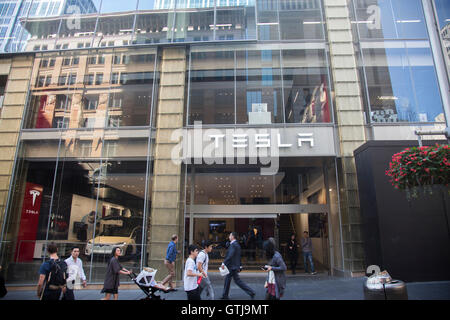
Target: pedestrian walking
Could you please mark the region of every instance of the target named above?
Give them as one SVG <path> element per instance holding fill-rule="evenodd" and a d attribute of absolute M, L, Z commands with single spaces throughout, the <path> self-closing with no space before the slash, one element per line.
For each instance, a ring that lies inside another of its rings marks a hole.
<path fill-rule="evenodd" d="M 312 242 L 310 237 L 309 239 L 309 235 L 308 231 L 304 231 L 303 236 L 301 240 L 302 251 L 304 260 L 305 273 L 308 273 L 308 268 L 307 261 L 309 261 L 311 269 L 311 274 L 314 275 L 316 274 L 313 261 L 312 254 Z"/>
<path fill-rule="evenodd" d="M 184 276 L 184 289 L 187 295 L 187 300 L 201 300 L 200 293 L 200 289 L 198 283 L 198 277 L 202 277 L 202 273 L 198 272 L 195 261 L 199 253 L 199 248 L 195 245 L 189 245 L 188 250 L 189 256 L 187 260 L 185 265 Z"/>
<path fill-rule="evenodd" d="M 265 245 L 265 251 L 266 257 L 269 261 L 265 268 L 268 272 L 267 280 L 265 286 L 267 290 L 266 295 L 266 300 L 280 300 L 284 293 L 286 286 L 286 279 L 285 272 L 287 269 L 286 265 L 280 253 L 276 249 L 274 245 L 271 241 L 267 241 Z"/>
<path fill-rule="evenodd" d="M 49 260 L 45 261 L 40 267 L 39 272 L 39 279 L 37 287 L 37 296 L 42 300 L 60 300 L 62 295 L 66 293 L 67 265 L 64 261 L 59 259 L 57 252 L 58 251 L 57 247 L 54 243 L 50 243 L 47 248 L 47 251 L 49 255 Z"/>
<path fill-rule="evenodd" d="M 204 241 L 203 250 L 198 254 L 196 262 L 197 262 L 197 267 L 198 271 L 204 275 L 200 283 L 200 295 L 205 288 L 206 290 L 206 294 L 210 300 L 214 300 L 214 290 L 211 283 L 210 279 L 208 276 L 209 258 L 208 254 L 212 251 L 213 247 L 211 241 L 208 240 Z"/>
<path fill-rule="evenodd" d="M 118 247 L 114 247 L 111 254 L 111 258 L 108 263 L 107 270 L 105 277 L 104 286 L 101 293 L 105 293 L 105 297 L 100 300 L 110 300 L 111 294 L 114 296 L 114 300 L 118 300 L 118 287 L 120 286 L 120 282 L 119 278 L 121 273 L 122 274 L 128 275 L 132 273 L 121 266 L 118 259 L 121 254 L 121 249 Z"/>
<path fill-rule="evenodd" d="M 256 228 L 249 226 L 247 240 L 246 246 L 248 250 L 248 259 L 251 260 L 256 260 Z"/>
<path fill-rule="evenodd" d="M 298 258 L 298 250 L 299 246 L 297 241 L 296 239 L 296 235 L 293 233 L 288 243 L 287 248 L 288 257 L 289 259 L 292 272 L 292 274 L 296 274 L 296 269 Z"/>
<path fill-rule="evenodd" d="M 175 235 L 172 235 L 170 243 L 168 245 L 166 253 L 166 258 L 164 262 L 165 265 L 169 272 L 168 276 L 162 281 L 162 285 L 166 286 L 167 282 L 168 283 L 170 288 L 174 290 L 175 290 L 175 284 L 173 281 L 173 279 L 175 275 L 175 265 L 176 255 L 179 253 L 176 248 L 176 245 L 178 241 L 178 236 L 174 234 Z"/>
<path fill-rule="evenodd" d="M 255 293 L 247 284 L 240 279 L 239 274 L 241 267 L 241 249 L 239 244 L 236 238 L 237 236 L 236 232 L 232 232 L 229 236 L 230 244 L 224 261 L 221 266 L 222 269 L 225 269 L 225 265 L 228 268 L 229 272 L 225 277 L 224 288 L 223 293 L 221 299 L 225 300 L 229 300 L 229 292 L 231 283 L 231 279 L 234 279 L 234 282 L 243 290 L 254 300 Z"/>
<path fill-rule="evenodd" d="M 82 286 L 85 287 L 87 286 L 86 277 L 85 273 L 84 273 L 82 261 L 79 257 L 80 251 L 80 247 L 76 246 L 72 248 L 71 256 L 65 260 L 68 267 L 68 272 L 67 287 L 66 292 L 64 296 L 64 300 L 75 300 L 74 289 L 79 287 L 79 285 L 82 281 Z"/>
<path fill-rule="evenodd" d="M 0 265 L 0 298 L 2 298 L 6 296 L 7 292 L 6 285 L 5 287 L 5 282 L 4 278 L 2 274 L 2 268 Z"/>

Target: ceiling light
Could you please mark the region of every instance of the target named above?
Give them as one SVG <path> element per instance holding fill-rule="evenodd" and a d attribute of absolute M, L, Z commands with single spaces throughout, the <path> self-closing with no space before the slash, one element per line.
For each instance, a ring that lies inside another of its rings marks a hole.
<path fill-rule="evenodd" d="M 419 23 L 422 21 L 420 20 L 397 20 L 397 23 Z"/>
<path fill-rule="evenodd" d="M 279 25 L 279 23 L 277 22 L 269 22 L 265 23 L 257 23 L 257 25 Z"/>

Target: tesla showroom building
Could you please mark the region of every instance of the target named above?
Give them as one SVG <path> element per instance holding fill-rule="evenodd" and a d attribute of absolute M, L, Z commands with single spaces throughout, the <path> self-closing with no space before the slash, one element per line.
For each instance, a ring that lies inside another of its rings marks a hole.
<path fill-rule="evenodd" d="M 449 126 L 450 4 L 445 0 L 213 0 L 45 1 L 26 1 L 8 1 L 21 7 L 14 19 L 19 30 L 3 40 L 18 43 L 14 46 L 3 43 L 4 52 L 0 56 L 0 241 L 0 260 L 8 284 L 34 284 L 49 241 L 57 244 L 61 256 L 66 257 L 74 245 L 79 245 L 89 283 L 102 283 L 112 246 L 122 247 L 122 266 L 137 270 L 148 265 L 159 270 L 158 278 L 165 276 L 164 257 L 171 234 L 178 234 L 177 280 L 181 279 L 185 245 L 210 240 L 217 246 L 211 255 L 212 264 L 221 263 L 228 232 L 237 231 L 243 250 L 243 267 L 250 269 L 261 266 L 263 241 L 273 237 L 283 255 L 292 232 L 299 237 L 307 230 L 312 238 L 314 260 L 319 271 L 338 276 L 352 276 L 364 273 L 373 252 L 365 235 L 365 207 L 377 207 L 376 201 L 361 196 L 364 184 L 376 185 L 376 179 L 389 179 L 383 176 L 369 177 L 359 175 L 358 157 L 366 151 L 418 144 L 415 130 L 442 130 Z M 386 255 L 397 239 L 384 237 L 380 223 L 380 252 L 386 266 L 395 272 L 396 264 L 389 265 Z M 53 1 L 59 4 L 55 14 L 40 14 Z M 404 194 L 391 188 L 388 193 L 407 204 Z M 442 136 L 429 136 L 429 140 L 445 140 Z M 447 262 L 448 252 L 442 251 L 441 256 Z"/>

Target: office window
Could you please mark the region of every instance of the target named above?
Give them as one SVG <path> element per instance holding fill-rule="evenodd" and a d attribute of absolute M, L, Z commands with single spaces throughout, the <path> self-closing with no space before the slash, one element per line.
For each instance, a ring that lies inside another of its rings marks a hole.
<path fill-rule="evenodd" d="M 58 85 L 62 86 L 66 84 L 67 82 L 67 76 L 68 75 L 64 74 L 60 76 L 59 75 L 58 84 Z"/>
<path fill-rule="evenodd" d="M 49 74 L 46 78 L 45 82 L 45 86 L 49 86 L 51 84 L 52 76 L 50 75 Z"/>
<path fill-rule="evenodd" d="M 84 109 L 87 110 L 96 110 L 98 106 L 99 96 L 97 95 L 86 95 L 84 98 Z"/>
<path fill-rule="evenodd" d="M 97 73 L 96 76 L 95 84 L 97 85 L 101 85 L 103 82 L 103 73 Z"/>
<path fill-rule="evenodd" d="M 109 104 L 109 108 L 114 108 L 114 109 L 118 108 L 122 108 L 123 99 L 123 95 L 121 94 L 116 93 L 112 93 L 111 95 L 110 93 Z"/>
<path fill-rule="evenodd" d="M 111 84 L 118 84 L 119 82 L 119 73 L 112 73 L 111 78 Z"/>
<path fill-rule="evenodd" d="M 87 74 L 89 75 L 85 75 L 85 77 L 84 84 L 87 85 L 93 85 L 94 83 L 94 74 Z"/>
<path fill-rule="evenodd" d="M 70 74 L 69 79 L 69 83 L 67 84 L 71 85 L 75 85 L 76 83 L 77 74 Z"/>
<path fill-rule="evenodd" d="M 121 117 L 119 116 L 110 116 L 109 119 L 108 123 L 108 127 L 117 128 L 119 128 L 121 123 Z"/>
<path fill-rule="evenodd" d="M 103 55 L 99 55 L 101 56 L 98 56 L 98 64 L 103 65 L 105 62 L 105 57 Z"/>
<path fill-rule="evenodd" d="M 39 76 L 38 79 L 36 86 L 39 87 L 43 87 L 45 82 L 45 76 Z"/>
<path fill-rule="evenodd" d="M 60 110 L 70 110 L 72 101 L 72 96 L 70 95 L 60 94 L 56 96 L 56 100 L 55 109 Z"/>
<path fill-rule="evenodd" d="M 55 117 L 54 119 L 54 123 L 53 127 L 55 128 L 62 129 L 67 129 L 69 126 L 69 121 L 70 119 L 66 117 Z"/>
<path fill-rule="evenodd" d="M 113 58 L 113 64 L 121 64 L 121 56 L 117 55 L 116 54 Z"/>

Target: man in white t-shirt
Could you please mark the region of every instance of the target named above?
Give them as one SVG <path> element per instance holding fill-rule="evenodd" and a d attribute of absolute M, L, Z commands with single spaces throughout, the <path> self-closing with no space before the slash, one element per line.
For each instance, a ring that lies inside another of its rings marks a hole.
<path fill-rule="evenodd" d="M 189 245 L 188 250 L 189 256 L 186 261 L 184 273 L 184 289 L 187 295 L 187 300 L 201 300 L 200 295 L 199 287 L 197 282 L 197 278 L 203 276 L 198 271 L 196 267 L 195 260 L 197 257 L 199 252 L 199 248 L 195 245 Z"/>
<path fill-rule="evenodd" d="M 202 282 L 201 280 L 200 287 L 200 295 L 204 288 L 205 290 L 206 288 L 206 293 L 208 297 L 209 295 L 210 300 L 214 300 L 214 292 L 210 279 L 207 274 L 208 270 L 209 258 L 208 254 L 212 251 L 213 247 L 211 242 L 209 240 L 204 243 L 204 249 L 199 253 L 196 262 L 197 260 L 197 268 L 203 275 Z"/>

